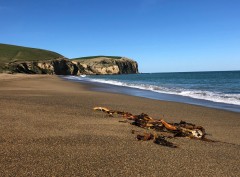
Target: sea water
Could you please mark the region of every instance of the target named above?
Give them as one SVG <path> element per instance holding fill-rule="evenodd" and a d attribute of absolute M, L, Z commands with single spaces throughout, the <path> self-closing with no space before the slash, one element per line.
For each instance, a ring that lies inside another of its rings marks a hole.
<path fill-rule="evenodd" d="M 104 83 L 105 85 L 105 91 L 111 91 L 122 93 L 139 96 L 162 100 L 182 102 L 187 103 L 200 105 L 204 106 L 230 110 L 233 111 L 240 112 L 240 71 L 221 71 L 217 72 L 190 72 L 168 73 L 150 73 L 140 74 L 118 75 L 98 75 L 82 77 L 72 76 L 65 77 L 71 80 L 88 82 L 97 83 L 101 83 L 101 89 L 104 90 Z M 106 85 L 118 86 L 118 89 L 110 88 Z"/>

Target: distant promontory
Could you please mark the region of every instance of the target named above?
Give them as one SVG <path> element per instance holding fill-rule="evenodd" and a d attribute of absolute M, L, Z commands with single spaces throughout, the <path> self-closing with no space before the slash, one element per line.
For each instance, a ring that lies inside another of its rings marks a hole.
<path fill-rule="evenodd" d="M 55 52 L 39 49 L 19 46 L 4 44 L 0 44 L 0 72 L 9 73 L 15 73 L 38 74 L 43 74 L 66 75 L 80 75 L 84 74 L 88 75 L 103 74 L 133 74 L 138 73 L 138 65 L 136 61 L 130 59 L 125 57 L 113 56 L 93 56 L 69 59 Z"/>

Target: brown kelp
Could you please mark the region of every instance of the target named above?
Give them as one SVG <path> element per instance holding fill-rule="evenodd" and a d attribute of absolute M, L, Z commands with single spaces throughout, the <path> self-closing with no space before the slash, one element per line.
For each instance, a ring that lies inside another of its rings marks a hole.
<path fill-rule="evenodd" d="M 164 146 L 175 148 L 178 146 L 168 141 L 167 140 L 167 139 L 177 137 L 188 137 L 194 139 L 205 140 L 205 134 L 206 136 L 205 130 L 202 126 L 198 126 L 194 124 L 183 121 L 181 121 L 178 123 L 169 123 L 162 119 L 157 120 L 149 116 L 148 114 L 142 113 L 138 115 L 134 115 L 128 112 L 112 110 L 109 109 L 104 107 L 94 107 L 93 109 L 97 111 L 101 111 L 106 113 L 113 118 L 113 114 L 120 115 L 126 120 L 120 122 L 126 122 L 128 121 L 133 125 L 143 128 L 151 130 L 153 130 L 153 133 L 148 133 L 138 134 L 136 138 L 143 141 L 153 140 L 154 143 Z M 131 133 L 135 133 L 134 131 Z"/>

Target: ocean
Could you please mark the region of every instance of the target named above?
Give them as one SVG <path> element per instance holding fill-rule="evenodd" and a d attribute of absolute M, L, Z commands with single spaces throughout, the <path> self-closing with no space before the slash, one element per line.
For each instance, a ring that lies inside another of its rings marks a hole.
<path fill-rule="evenodd" d="M 82 77 L 80 76 L 67 76 L 63 78 L 79 82 L 86 82 L 96 84 L 95 90 L 103 91 L 114 92 L 137 96 L 160 100 L 180 102 L 204 106 L 233 111 L 236 112 L 240 112 L 240 71 L 221 71 L 217 72 L 189 72 L 167 73 L 146 73 L 140 74 L 118 75 L 98 75 Z"/>

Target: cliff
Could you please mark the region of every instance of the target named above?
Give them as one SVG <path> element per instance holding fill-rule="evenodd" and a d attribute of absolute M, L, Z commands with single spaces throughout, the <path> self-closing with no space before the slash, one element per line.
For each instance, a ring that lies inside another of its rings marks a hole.
<path fill-rule="evenodd" d="M 127 58 L 123 57 L 100 56 L 99 56 L 95 57 L 88 57 L 88 59 L 84 58 L 85 59 L 73 59 L 72 63 L 76 64 L 80 69 L 79 71 L 82 72 L 79 74 L 131 74 L 138 73 L 138 66 L 137 62 Z"/>
<path fill-rule="evenodd" d="M 52 60 L 36 61 L 15 62 L 7 63 L 4 68 L 9 72 L 14 73 L 40 74 L 45 74 L 68 75 L 80 75 L 84 74 L 88 75 L 99 74 L 131 74 L 138 73 L 138 67 L 137 62 L 126 58 L 114 59 L 113 58 L 101 57 L 101 58 L 81 60 L 70 60 L 66 58 L 61 58 Z"/>
<path fill-rule="evenodd" d="M 79 75 L 84 74 L 88 75 L 99 74 L 131 74 L 138 73 L 138 66 L 137 62 L 130 59 L 124 57 L 104 56 L 97 56 L 78 58 L 70 60 L 57 53 L 51 51 L 26 47 L 3 44 L 0 44 L 0 72 L 15 73 L 38 74 L 45 74 L 68 75 Z"/>

